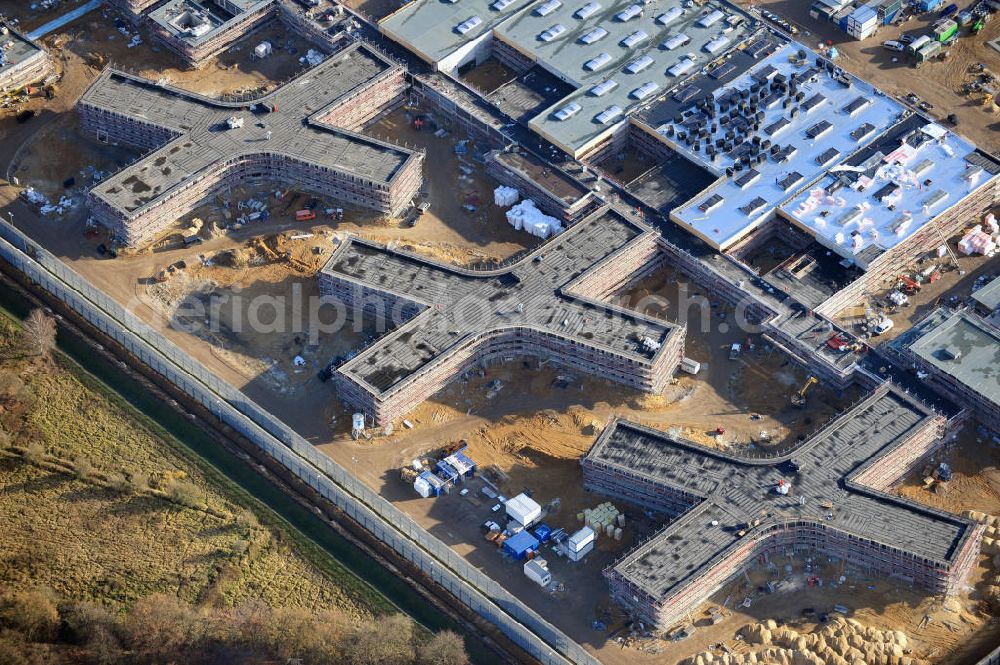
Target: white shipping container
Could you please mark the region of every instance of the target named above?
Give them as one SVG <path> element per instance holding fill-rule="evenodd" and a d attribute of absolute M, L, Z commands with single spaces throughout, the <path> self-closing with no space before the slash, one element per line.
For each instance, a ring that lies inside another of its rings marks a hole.
<path fill-rule="evenodd" d="M 566 542 L 568 550 L 574 551 L 578 551 L 590 544 L 592 545 L 596 536 L 594 529 L 587 527 L 583 527 L 568 538 Z"/>
<path fill-rule="evenodd" d="M 567 557 L 570 561 L 580 561 L 593 550 L 595 542 L 591 541 L 581 549 L 577 551 L 573 551 L 568 548 L 564 550 Z"/>
<path fill-rule="evenodd" d="M 695 374 L 699 373 L 702 364 L 687 357 L 683 357 L 680 366 L 681 370 L 691 374 Z"/>
<path fill-rule="evenodd" d="M 543 587 L 547 587 L 551 581 L 552 577 L 547 567 L 547 562 L 543 559 L 534 559 L 526 562 L 523 566 L 523 572 L 527 577 L 538 584 Z"/>

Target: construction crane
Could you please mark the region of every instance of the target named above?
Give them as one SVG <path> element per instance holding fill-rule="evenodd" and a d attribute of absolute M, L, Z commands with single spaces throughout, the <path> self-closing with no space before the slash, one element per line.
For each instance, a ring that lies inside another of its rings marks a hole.
<path fill-rule="evenodd" d="M 803 407 L 806 403 L 806 396 L 811 387 L 817 383 L 818 383 L 818 379 L 813 376 L 809 376 L 802 387 L 796 392 L 792 394 L 791 399 L 792 406 Z"/>

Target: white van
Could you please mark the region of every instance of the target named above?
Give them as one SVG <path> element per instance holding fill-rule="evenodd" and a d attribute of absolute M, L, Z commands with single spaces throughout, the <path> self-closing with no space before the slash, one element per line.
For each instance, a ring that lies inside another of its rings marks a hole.
<path fill-rule="evenodd" d="M 883 47 L 889 50 L 893 51 L 900 52 L 904 51 L 906 47 L 903 43 L 893 40 L 889 40 L 882 43 Z"/>
<path fill-rule="evenodd" d="M 874 327 L 873 331 L 874 335 L 881 335 L 889 331 L 894 327 L 894 323 L 892 319 L 888 318 L 884 318 Z"/>

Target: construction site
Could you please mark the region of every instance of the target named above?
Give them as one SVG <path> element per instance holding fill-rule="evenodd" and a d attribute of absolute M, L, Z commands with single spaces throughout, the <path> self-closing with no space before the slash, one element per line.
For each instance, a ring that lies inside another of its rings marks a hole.
<path fill-rule="evenodd" d="M 854 42 L 819 43 L 793 8 L 792 32 L 754 8 L 726 2 L 507 2 L 312 3 L 293 0 L 123 0 L 77 22 L 113 22 L 135 44 L 136 71 L 61 54 L 62 94 L 77 97 L 32 137 L 30 123 L 0 125 L 16 178 L 1 213 L 216 374 L 239 389 L 604 663 L 977 663 L 1000 643 L 999 521 L 1000 369 L 999 159 L 967 108 L 959 126 L 891 93 Z M 47 59 L 78 38 L 68 34 L 28 40 Z"/>

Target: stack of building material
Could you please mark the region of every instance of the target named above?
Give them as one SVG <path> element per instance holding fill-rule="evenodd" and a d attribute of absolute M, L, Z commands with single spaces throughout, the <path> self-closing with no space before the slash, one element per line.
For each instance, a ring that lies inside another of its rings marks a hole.
<path fill-rule="evenodd" d="M 530 198 L 513 207 L 506 213 L 507 221 L 517 230 L 523 230 L 544 239 L 562 232 L 563 228 L 558 219 L 547 215 L 539 210 Z"/>
<path fill-rule="evenodd" d="M 998 248 L 996 242 L 990 234 L 983 230 L 982 225 L 977 225 L 959 241 L 958 245 L 959 249 L 963 254 L 968 255 L 976 254 L 989 255 Z"/>
<path fill-rule="evenodd" d="M 494 192 L 494 199 L 495 205 L 502 207 L 512 206 L 517 203 L 520 195 L 518 189 L 502 185 L 496 188 Z"/>
<path fill-rule="evenodd" d="M 577 516 L 589 527 L 599 534 L 614 535 L 614 528 L 624 526 L 624 517 L 616 507 L 610 502 L 606 502 L 601 504 L 594 509 L 587 509 Z"/>

